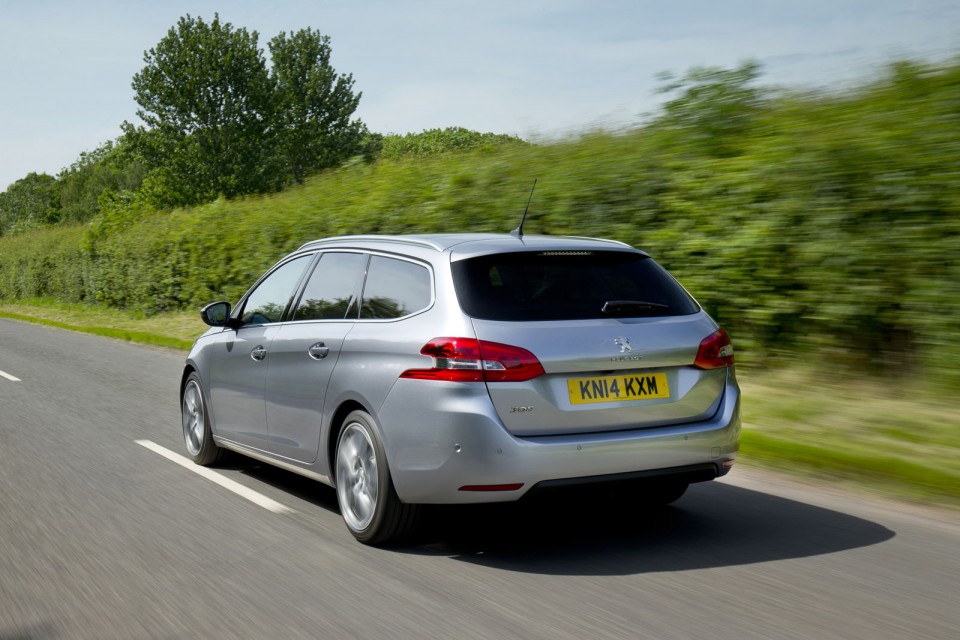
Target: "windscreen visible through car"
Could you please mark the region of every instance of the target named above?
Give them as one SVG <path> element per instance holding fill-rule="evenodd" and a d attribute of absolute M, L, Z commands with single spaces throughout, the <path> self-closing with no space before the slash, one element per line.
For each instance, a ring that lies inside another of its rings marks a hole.
<path fill-rule="evenodd" d="M 699 306 L 666 271 L 652 259 L 642 254 L 614 251 L 545 251 L 492 254 L 453 262 L 452 271 L 461 308 L 470 316 L 478 319 L 503 321 L 568 320 L 620 317 L 651 317 L 689 315 L 699 312 Z"/>

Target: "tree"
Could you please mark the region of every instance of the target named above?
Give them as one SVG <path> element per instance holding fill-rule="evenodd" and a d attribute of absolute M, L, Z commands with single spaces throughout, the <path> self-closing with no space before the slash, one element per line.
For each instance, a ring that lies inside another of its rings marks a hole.
<path fill-rule="evenodd" d="M 662 93 L 682 92 L 679 96 L 667 102 L 663 107 L 663 114 L 654 121 L 654 125 L 690 136 L 690 141 L 712 155 L 720 157 L 734 155 L 739 135 L 745 133 L 752 124 L 765 95 L 763 91 L 751 84 L 760 76 L 761 68 L 757 62 L 747 61 L 734 70 L 713 67 L 693 69 L 679 79 L 667 72 L 658 76 L 666 83 L 657 90 Z"/>
<path fill-rule="evenodd" d="M 60 195 L 59 186 L 55 178 L 47 174 L 30 173 L 25 177 L 13 183 L 0 196 L 0 235 L 32 228 L 42 225 L 56 223 L 60 218 Z"/>
<path fill-rule="evenodd" d="M 275 154 L 271 137 L 274 102 L 273 88 L 258 41 L 258 34 L 221 22 L 217 14 L 211 24 L 187 15 L 181 19 L 155 47 L 144 53 L 145 67 L 134 76 L 132 84 L 139 107 L 137 114 L 148 128 L 123 123 L 126 134 L 151 170 L 147 177 L 156 199 L 169 198 L 161 205 L 192 204 L 214 199 L 219 195 L 231 196 L 269 190 L 277 185 L 276 175 L 271 166 Z"/>
<path fill-rule="evenodd" d="M 61 219 L 66 222 L 83 222 L 95 216 L 100 210 L 100 202 L 104 194 L 130 194 L 140 188 L 143 178 L 144 169 L 142 164 L 131 152 L 129 143 L 122 137 L 115 141 L 109 141 L 92 151 L 81 153 L 77 161 L 58 175 L 62 208 Z"/>
<path fill-rule="evenodd" d="M 359 120 L 350 120 L 360 101 L 361 93 L 353 94 L 353 74 L 338 75 L 330 64 L 331 47 L 329 38 L 312 29 L 304 29 L 288 35 L 283 31 L 269 42 L 272 63 L 271 76 L 274 83 L 276 116 L 275 122 L 280 156 L 286 165 L 285 173 L 297 182 L 302 182 L 309 173 L 338 164 L 358 151 L 367 127 Z"/>
<path fill-rule="evenodd" d="M 282 33 L 269 42 L 273 66 L 269 72 L 256 33 L 221 22 L 217 14 L 211 24 L 187 15 L 152 49 L 144 53 L 145 67 L 134 76 L 132 84 L 144 127 L 124 123 L 125 136 L 149 169 L 141 189 L 141 198 L 153 206 L 167 207 L 200 203 L 223 195 L 227 197 L 274 190 L 290 182 L 301 182 L 309 173 L 341 163 L 344 159 L 360 152 L 367 129 L 360 120 L 351 120 L 361 95 L 353 93 L 352 75 L 338 75 L 330 65 L 330 39 L 309 28 L 289 35 Z"/>

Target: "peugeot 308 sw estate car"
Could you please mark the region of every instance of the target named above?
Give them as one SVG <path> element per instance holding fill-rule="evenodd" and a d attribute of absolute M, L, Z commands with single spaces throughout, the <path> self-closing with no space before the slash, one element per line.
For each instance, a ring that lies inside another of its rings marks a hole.
<path fill-rule="evenodd" d="M 381 544 L 409 531 L 422 504 L 515 501 L 535 490 L 567 484 L 593 486 L 628 481 L 638 502 L 670 503 L 691 484 L 726 474 L 737 455 L 740 429 L 739 398 L 731 341 L 694 299 L 646 253 L 615 241 L 571 237 L 455 234 L 447 235 L 337 237 L 309 242 L 279 261 L 232 307 L 227 301 L 208 304 L 200 313 L 210 328 L 196 342 L 188 355 L 181 382 L 182 427 L 187 450 L 195 462 L 212 465 L 226 448 L 333 485 L 347 528 L 362 543 Z"/>

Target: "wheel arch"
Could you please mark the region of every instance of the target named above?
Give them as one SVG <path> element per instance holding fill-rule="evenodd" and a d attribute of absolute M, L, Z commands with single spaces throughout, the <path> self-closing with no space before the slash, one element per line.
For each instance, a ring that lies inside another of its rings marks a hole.
<path fill-rule="evenodd" d="M 206 414 L 210 422 L 212 434 L 217 432 L 216 425 L 215 413 L 210 401 L 209 392 L 202 378 L 198 365 L 191 360 L 188 360 L 185 365 L 181 377 L 179 392 L 179 402 L 182 402 L 183 395 L 185 390 L 188 378 L 192 374 L 196 374 L 200 381 L 200 389 L 204 401 Z"/>
<path fill-rule="evenodd" d="M 326 441 L 326 447 L 325 456 L 329 471 L 329 475 L 332 485 L 336 486 L 336 480 L 334 471 L 337 442 L 345 419 L 351 412 L 358 410 L 363 411 L 370 415 L 379 431 L 379 425 L 373 413 L 359 401 L 354 399 L 347 399 L 338 406 L 331 419 Z"/>
<path fill-rule="evenodd" d="M 182 398 L 186 385 L 187 380 L 191 373 L 196 373 L 198 370 L 193 364 L 188 362 L 185 366 L 181 378 L 179 392 L 179 398 Z"/>

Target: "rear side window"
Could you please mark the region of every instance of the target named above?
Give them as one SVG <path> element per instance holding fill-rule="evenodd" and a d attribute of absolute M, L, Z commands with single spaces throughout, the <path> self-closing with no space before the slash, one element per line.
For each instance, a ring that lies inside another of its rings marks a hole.
<path fill-rule="evenodd" d="M 588 319 L 611 317 L 641 317 L 690 315 L 699 311 L 698 305 L 664 269 L 648 256 L 628 252 L 596 251 L 549 251 L 496 254 L 457 261 L 452 266 L 456 290 L 462 308 L 468 315 L 479 319 L 508 321 Z"/>
<path fill-rule="evenodd" d="M 294 315 L 293 320 L 313 320 L 355 318 L 357 314 L 357 303 L 356 299 L 358 287 L 363 274 L 364 255 L 356 253 L 324 253 L 308 281 Z"/>
<path fill-rule="evenodd" d="M 427 308 L 431 301 L 431 280 L 429 271 L 426 267 L 406 261 L 378 256 L 373 256 L 370 262 L 366 283 L 364 289 L 360 317 L 364 319 L 391 319 L 403 317 Z"/>

